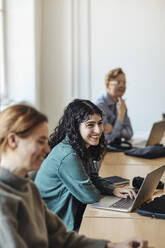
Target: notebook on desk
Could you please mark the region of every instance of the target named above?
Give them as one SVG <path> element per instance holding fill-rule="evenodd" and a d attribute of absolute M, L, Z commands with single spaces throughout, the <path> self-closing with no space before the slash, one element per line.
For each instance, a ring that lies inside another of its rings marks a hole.
<path fill-rule="evenodd" d="M 112 176 L 110 177 L 105 177 L 104 180 L 108 181 L 116 186 L 119 185 L 129 184 L 130 182 L 130 180 L 129 179 L 118 176 Z"/>
<path fill-rule="evenodd" d="M 165 121 L 161 121 L 159 122 L 155 122 L 153 125 L 148 138 L 147 140 L 143 140 L 139 142 L 136 142 L 136 141 L 132 143 L 133 147 L 136 147 L 143 148 L 147 146 L 151 146 L 153 145 L 160 144 L 160 143 L 165 131 Z"/>
<path fill-rule="evenodd" d="M 106 196 L 104 197 L 98 202 L 91 204 L 92 207 L 97 208 L 112 210 L 120 211 L 125 212 L 130 212 L 137 208 L 142 204 L 148 200 L 151 199 L 154 192 L 165 170 L 165 165 L 164 165 L 159 168 L 149 173 L 148 173 L 141 186 L 135 198 L 135 199 L 126 198 L 121 198 L 114 196 Z"/>

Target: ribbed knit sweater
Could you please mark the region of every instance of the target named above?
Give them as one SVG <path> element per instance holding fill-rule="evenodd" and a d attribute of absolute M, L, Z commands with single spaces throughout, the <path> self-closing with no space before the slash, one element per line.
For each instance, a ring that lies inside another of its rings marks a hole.
<path fill-rule="evenodd" d="M 103 240 L 99 240 L 87 238 L 74 232 L 67 232 L 65 227 L 61 220 L 46 207 L 35 184 L 28 178 L 23 179 L 11 173 L 7 170 L 1 167 L 0 168 L 0 248 L 49 248 L 105 248 L 107 241 Z"/>

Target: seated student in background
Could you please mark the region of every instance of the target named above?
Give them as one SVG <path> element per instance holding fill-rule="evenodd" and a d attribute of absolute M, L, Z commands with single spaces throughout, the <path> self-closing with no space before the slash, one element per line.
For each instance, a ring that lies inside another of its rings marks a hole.
<path fill-rule="evenodd" d="M 102 111 L 94 104 L 88 100 L 84 100 L 76 99 L 68 105 L 64 112 L 63 116 L 59 122 L 59 126 L 55 128 L 54 132 L 50 137 L 49 144 L 52 150 L 42 164 L 40 169 L 36 175 L 35 182 L 39 189 L 41 194 L 49 209 L 58 215 L 62 219 L 68 230 L 78 230 L 80 225 L 83 213 L 87 204 L 97 202 L 100 198 L 100 194 L 115 195 L 121 197 L 126 197 L 130 195 L 131 199 L 135 194 L 133 190 L 125 188 L 114 188 L 114 186 L 102 178 L 98 176 L 98 171 L 97 162 L 101 160 L 105 153 L 105 143 L 103 131 L 102 116 Z"/>
<path fill-rule="evenodd" d="M 99 98 L 97 99 L 96 104 L 103 112 L 103 121 L 105 137 L 107 143 L 111 143 L 112 142 L 117 138 L 124 138 L 125 140 L 129 140 L 133 135 L 133 131 L 130 120 L 127 114 L 127 107 L 125 102 L 123 98 L 122 98 L 125 92 L 126 88 L 126 78 L 124 73 L 121 68 L 117 68 L 110 71 L 106 74 L 105 79 L 106 93 Z"/>
<path fill-rule="evenodd" d="M 35 185 L 29 178 L 27 174 L 31 171 L 39 169 L 41 163 L 45 156 L 49 152 L 48 141 L 48 134 L 47 117 L 33 108 L 29 106 L 18 104 L 20 105 L 11 106 L 0 113 L 0 154 L 1 158 L 0 171 L 0 248 L 11 248 L 49 248 L 53 247 L 64 248 L 109 248 L 114 247 L 133 248 L 135 243 L 138 242 L 139 247 L 145 248 L 148 247 L 147 242 L 140 239 L 134 239 L 120 243 L 113 243 L 109 241 L 90 239 L 73 232 L 67 232 L 65 227 L 59 218 L 47 209 Z"/>

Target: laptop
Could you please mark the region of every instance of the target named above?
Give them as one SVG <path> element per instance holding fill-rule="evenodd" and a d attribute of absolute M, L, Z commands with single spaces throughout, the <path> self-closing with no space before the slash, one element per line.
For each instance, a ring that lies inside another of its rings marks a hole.
<path fill-rule="evenodd" d="M 165 165 L 164 165 L 159 168 L 152 171 L 153 172 L 148 173 L 141 186 L 135 198 L 134 199 L 126 198 L 121 198 L 114 196 L 106 196 L 100 199 L 100 201 L 95 203 L 91 204 L 92 207 L 96 208 L 112 210 L 126 212 L 130 212 L 137 208 L 142 204 L 148 200 L 151 199 L 154 192 L 165 170 Z"/>
<path fill-rule="evenodd" d="M 155 122 L 153 125 L 151 130 L 147 141 L 145 140 L 143 140 L 139 142 L 132 142 L 133 147 L 136 147 L 143 148 L 147 146 L 150 146 L 160 144 L 163 136 L 164 136 L 165 130 L 165 121 L 161 121 L 159 122 Z"/>

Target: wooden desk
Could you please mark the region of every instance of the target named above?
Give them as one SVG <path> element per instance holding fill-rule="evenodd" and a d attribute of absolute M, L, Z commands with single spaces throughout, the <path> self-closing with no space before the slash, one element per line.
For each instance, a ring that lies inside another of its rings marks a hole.
<path fill-rule="evenodd" d="M 128 239 L 132 237 L 140 237 L 149 240 L 150 247 L 161 248 L 165 248 L 164 242 L 165 224 L 165 220 L 154 219 L 136 214 L 136 212 L 128 213 L 99 209 L 92 208 L 89 204 L 85 211 L 80 229 L 80 233 L 95 238 L 102 238 L 109 239 L 113 241 L 122 241 Z M 131 157 L 125 155 L 122 153 L 111 152 L 113 153 L 107 153 L 102 164 L 100 171 L 100 175 L 103 177 L 116 175 L 128 178 L 133 179 L 134 176 L 140 176 L 145 177 L 147 173 L 159 167 L 165 163 L 165 158 L 154 159 L 152 160 Z M 165 183 L 165 173 L 162 179 Z M 160 192 L 163 193 L 163 191 Z"/>
<path fill-rule="evenodd" d="M 148 165 L 159 166 L 165 164 L 165 157 L 153 159 L 147 159 L 135 157 L 126 155 L 122 152 L 107 152 L 105 156 L 102 164 L 105 166 L 116 165 L 116 166 L 121 165 L 132 165 L 130 166 L 139 165 Z"/>
<path fill-rule="evenodd" d="M 126 240 L 131 238 L 132 237 L 140 237 L 144 239 L 149 240 L 149 247 L 160 248 L 164 248 L 165 246 L 165 240 L 164 236 L 165 230 L 165 221 L 156 219 L 156 220 L 151 218 L 143 217 L 143 219 L 125 218 L 95 218 L 97 217 L 89 218 L 85 217 L 83 220 L 80 230 L 80 233 L 92 238 L 102 239 L 102 238 L 118 242 Z"/>
<path fill-rule="evenodd" d="M 120 218 L 118 219 L 124 218 L 129 219 L 127 218 L 134 219 L 141 219 L 144 217 L 142 216 L 137 214 L 136 212 L 128 213 L 121 212 L 109 210 L 99 209 L 94 208 L 89 205 L 88 205 L 85 211 L 83 218 Z"/>
<path fill-rule="evenodd" d="M 145 165 L 137 165 L 131 166 L 133 165 L 127 165 L 123 166 L 121 165 L 115 166 L 110 165 L 108 166 L 102 166 L 99 173 L 101 177 L 117 176 L 126 177 L 124 178 L 129 178 L 131 180 L 136 176 L 138 176 L 145 177 L 147 174 L 155 169 L 160 167 L 160 164 L 159 166 L 149 165 L 143 166 Z M 165 180 L 165 173 L 162 177 L 163 180 Z"/>

